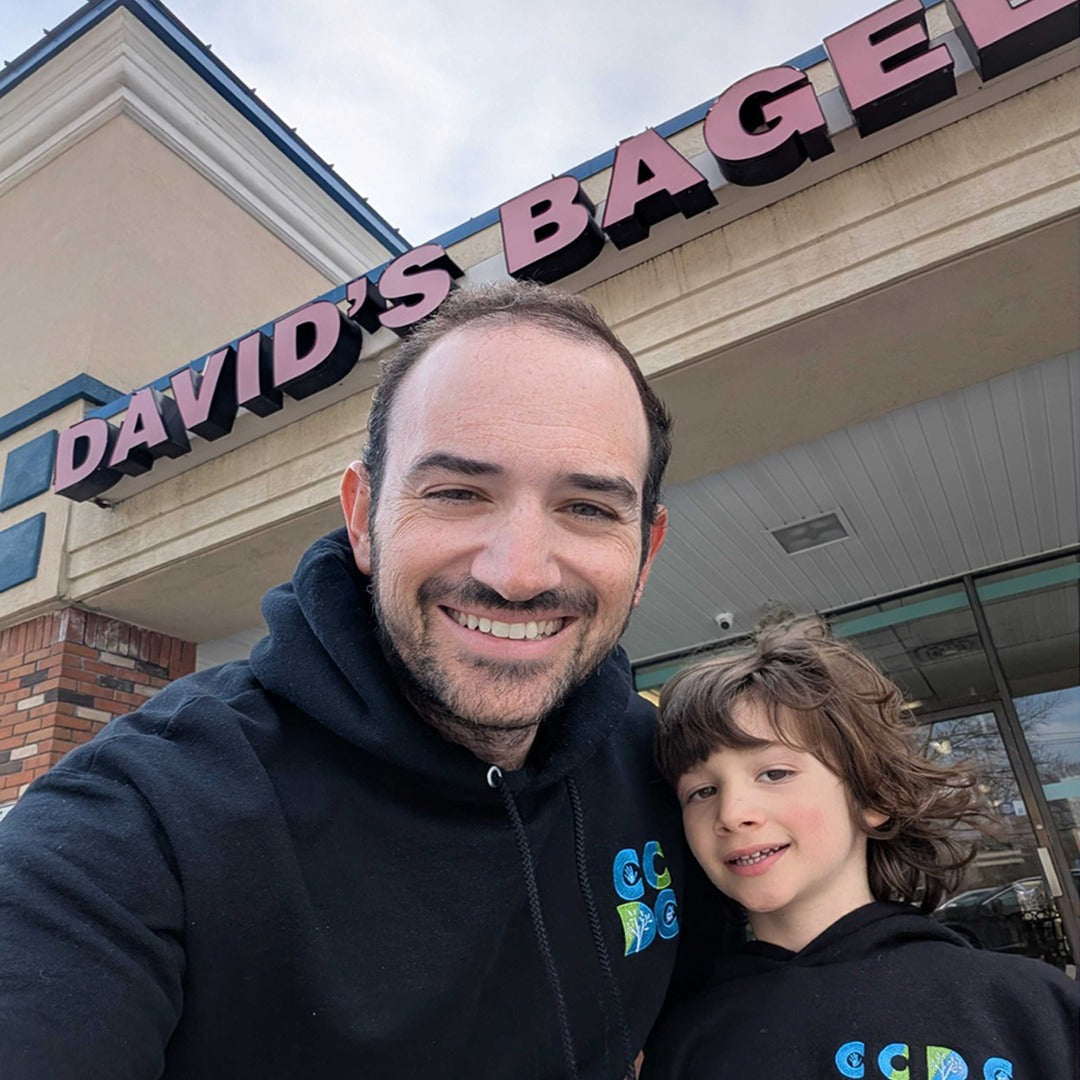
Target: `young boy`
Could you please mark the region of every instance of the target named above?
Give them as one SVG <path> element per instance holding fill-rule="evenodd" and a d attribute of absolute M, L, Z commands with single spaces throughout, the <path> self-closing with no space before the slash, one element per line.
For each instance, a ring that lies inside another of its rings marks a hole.
<path fill-rule="evenodd" d="M 661 769 L 678 791 L 689 846 L 713 883 L 747 913 L 754 938 L 736 957 L 724 957 L 715 985 L 672 1011 L 648 1043 L 642 1080 L 826 1080 L 832 1078 L 906 1080 L 1077 1080 L 1080 1000 L 1076 983 L 1044 962 L 978 950 L 922 913 L 933 909 L 973 856 L 955 837 L 955 825 L 982 820 L 978 788 L 969 772 L 931 765 L 912 743 L 900 691 L 850 645 L 830 639 L 822 621 L 802 617 L 762 629 L 751 652 L 703 662 L 676 675 L 662 693 L 658 753 Z"/>

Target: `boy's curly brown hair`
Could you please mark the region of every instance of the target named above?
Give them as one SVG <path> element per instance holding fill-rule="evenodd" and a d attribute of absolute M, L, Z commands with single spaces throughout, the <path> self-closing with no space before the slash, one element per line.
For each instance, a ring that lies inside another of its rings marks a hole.
<path fill-rule="evenodd" d="M 703 661 L 680 672 L 662 689 L 656 754 L 661 771 L 673 786 L 684 773 L 722 747 L 748 749 L 762 744 L 736 726 L 731 717 L 736 702 L 751 702 L 765 709 L 779 741 L 815 756 L 846 783 L 855 820 L 867 835 L 869 885 L 875 899 L 918 903 L 923 911 L 933 910 L 944 896 L 959 886 L 963 871 L 974 856 L 974 844 L 957 838 L 956 827 L 965 823 L 986 832 L 990 820 L 973 773 L 968 768 L 933 764 L 921 753 L 914 738 L 914 724 L 898 687 L 851 644 L 831 637 L 825 623 L 817 617 L 799 616 L 759 627 L 751 649 Z M 888 815 L 884 824 L 875 828 L 864 824 L 858 811 L 868 809 Z"/>

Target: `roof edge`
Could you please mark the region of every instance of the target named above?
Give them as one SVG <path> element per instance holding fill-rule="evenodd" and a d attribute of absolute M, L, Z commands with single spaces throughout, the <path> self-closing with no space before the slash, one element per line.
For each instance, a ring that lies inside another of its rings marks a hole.
<path fill-rule="evenodd" d="M 43 38 L 6 65 L 0 75 L 0 97 L 17 86 L 65 48 L 119 8 L 127 9 L 231 106 L 247 120 L 381 245 L 397 256 L 410 249 L 408 242 L 247 86 L 159 0 L 90 0 L 49 32 Z"/>

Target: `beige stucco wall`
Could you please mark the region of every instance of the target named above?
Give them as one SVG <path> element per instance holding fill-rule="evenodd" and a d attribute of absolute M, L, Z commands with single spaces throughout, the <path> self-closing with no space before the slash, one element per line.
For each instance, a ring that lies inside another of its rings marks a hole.
<path fill-rule="evenodd" d="M 674 482 L 802 440 L 1078 346 L 1077 237 L 1080 74 L 1075 70 L 816 185 L 592 287 L 587 291 L 618 328 L 674 407 L 678 421 Z M 134 494 L 106 513 L 84 504 L 71 511 L 68 576 L 71 597 L 79 601 L 198 641 L 254 623 L 261 590 L 289 573 L 302 542 L 336 523 L 336 477 L 355 453 L 365 420 L 369 392 L 365 390 L 158 486 Z"/>
<path fill-rule="evenodd" d="M 51 54 L 0 95 L 0 338 L 4 343 L 0 416 L 29 410 L 37 417 L 31 425 L 15 431 L 8 416 L 0 443 L 0 475 L 10 454 L 47 431 L 66 428 L 82 418 L 88 405 L 76 400 L 45 416 L 56 388 L 83 372 L 124 392 L 146 384 L 386 260 L 387 250 L 356 212 L 335 200 L 265 134 L 278 123 L 267 115 L 258 127 L 130 11 L 120 7 Z M 41 512 L 46 514 L 44 543 L 35 579 L 0 591 L 0 627 L 85 597 L 85 591 L 69 583 L 73 504 L 44 492 L 0 513 L 0 534 Z M 156 591 L 153 604 L 130 615 L 133 621 L 155 626 L 171 599 Z M 164 501 L 186 506 L 192 481 L 182 476 L 164 486 Z M 246 413 L 225 452 L 243 444 Z M 151 553 L 161 551 L 151 536 L 130 534 Z M 191 462 L 207 456 L 208 444 L 197 439 Z M 290 409 L 277 423 L 293 423 L 304 410 Z M 94 506 L 91 511 L 108 521 L 109 510 Z"/>
<path fill-rule="evenodd" d="M 119 114 L 0 196 L 0 227 L 5 257 L 0 262 L 0 329 L 11 363 L 5 365 L 3 414 L 83 371 L 125 392 L 149 381 L 328 289 L 332 284 L 191 166 L 128 117 Z"/>

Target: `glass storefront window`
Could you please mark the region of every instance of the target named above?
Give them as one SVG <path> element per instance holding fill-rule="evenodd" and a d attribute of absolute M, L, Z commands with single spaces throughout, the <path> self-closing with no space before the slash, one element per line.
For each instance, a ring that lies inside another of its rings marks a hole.
<path fill-rule="evenodd" d="M 991 835 L 968 829 L 959 839 L 975 842 L 977 854 L 966 872 L 961 886 L 937 908 L 933 917 L 979 947 L 1038 958 L 1062 967 L 1072 960 L 1061 919 L 1046 887 L 1026 808 L 993 713 L 980 713 L 925 725 L 920 732 L 925 754 L 933 761 L 949 765 L 965 763 L 974 769 L 993 814 Z"/>
<path fill-rule="evenodd" d="M 883 602 L 831 621 L 833 634 L 849 639 L 875 662 L 921 711 L 932 711 L 963 702 L 990 700 L 996 695 L 992 674 L 980 641 L 975 621 L 962 586 L 952 585 L 942 589 L 930 590 L 905 599 Z"/>
<path fill-rule="evenodd" d="M 986 614 L 990 634 L 1012 695 L 1019 721 L 1071 871 L 1080 876 L 1080 556 L 1073 554 L 1034 566 L 1007 571 L 978 580 L 977 590 Z"/>

